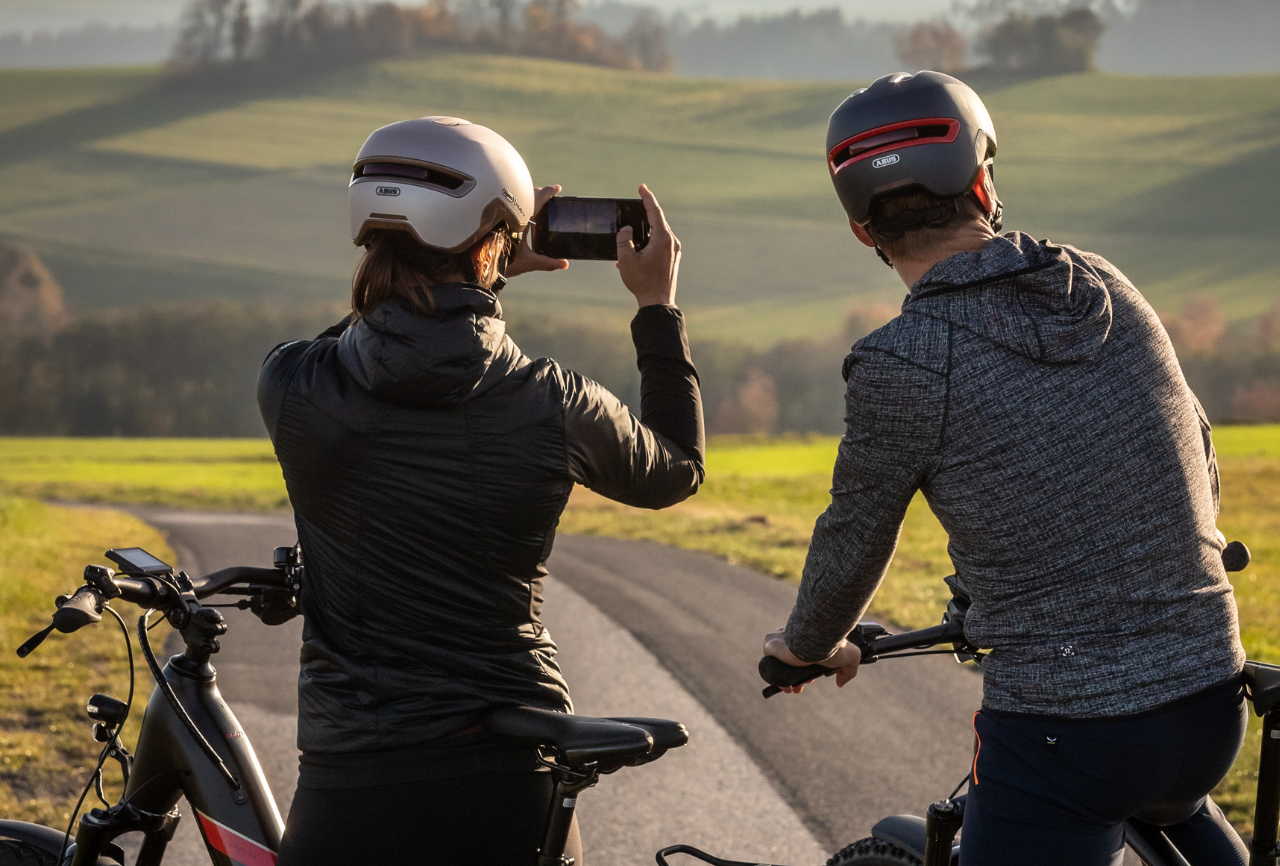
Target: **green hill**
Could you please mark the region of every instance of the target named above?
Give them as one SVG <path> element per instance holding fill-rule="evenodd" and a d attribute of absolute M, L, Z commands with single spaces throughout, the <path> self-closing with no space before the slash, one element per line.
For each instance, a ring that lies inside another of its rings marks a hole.
<path fill-rule="evenodd" d="M 740 337 L 759 344 L 837 326 L 849 306 L 898 301 L 903 293 L 893 274 L 854 242 L 828 184 L 822 151 L 826 115 L 853 86 L 681 79 L 528 59 L 444 54 L 427 59 L 387 62 L 279 87 L 216 93 L 155 87 L 155 69 L 0 72 L 0 232 L 33 242 L 74 303 L 91 307 L 218 297 L 286 302 L 343 297 L 357 256 L 346 235 L 345 185 L 350 162 L 367 132 L 389 121 L 428 114 L 455 114 L 493 126 L 525 154 L 537 183 L 560 182 L 570 194 L 627 195 L 643 180 L 662 198 L 685 247 L 681 295 L 698 335 Z M 979 87 L 995 118 L 1002 148 L 996 175 L 1010 227 L 1097 250 L 1122 266 L 1159 309 L 1174 310 L 1185 297 L 1213 294 L 1231 320 L 1252 317 L 1270 308 L 1280 268 L 1271 251 L 1280 214 L 1280 77 L 1152 78 L 1091 74 Z M 582 309 L 622 318 L 629 306 L 608 264 L 575 263 L 568 273 L 522 279 L 503 298 L 509 312 Z"/>

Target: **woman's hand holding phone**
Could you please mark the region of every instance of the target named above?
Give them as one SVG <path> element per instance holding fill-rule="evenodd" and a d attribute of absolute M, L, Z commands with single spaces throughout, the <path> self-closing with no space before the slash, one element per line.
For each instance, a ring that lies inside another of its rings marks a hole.
<path fill-rule="evenodd" d="M 507 266 L 505 276 L 510 278 L 534 271 L 554 271 L 568 268 L 569 264 L 568 260 L 549 257 L 534 252 L 530 243 L 531 228 L 518 246 Z M 561 191 L 561 185 L 552 185 L 535 189 L 535 213 L 541 212 L 548 201 Z"/>
<path fill-rule="evenodd" d="M 661 208 L 653 194 L 643 184 L 638 188 L 652 230 L 649 240 L 642 250 L 636 250 L 633 240 L 633 228 L 625 225 L 617 236 L 618 267 L 624 285 L 635 296 L 640 307 L 652 305 L 675 305 L 676 288 L 681 251 L 680 243 L 668 224 Z"/>

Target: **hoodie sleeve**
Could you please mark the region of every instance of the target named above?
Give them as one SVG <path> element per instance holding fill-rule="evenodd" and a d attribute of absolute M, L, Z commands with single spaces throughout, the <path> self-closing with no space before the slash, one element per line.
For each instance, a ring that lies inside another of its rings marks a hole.
<path fill-rule="evenodd" d="M 840 443 L 833 475 L 832 503 L 816 522 L 796 603 L 785 631 L 786 644 L 797 657 L 810 662 L 825 660 L 859 620 L 883 578 L 894 553 L 907 507 L 915 494 L 936 468 L 939 458 L 947 392 L 946 384 L 947 324 L 926 320 L 925 329 L 938 333 L 918 334 L 933 342 L 923 359 L 916 353 L 903 353 L 890 334 L 877 333 L 859 343 L 846 361 L 846 431 Z"/>
<path fill-rule="evenodd" d="M 569 467 L 573 480 L 609 498 L 637 507 L 662 508 L 680 502 L 695 492 L 704 479 L 704 430 L 698 377 L 691 359 L 681 311 L 671 306 L 649 306 L 640 309 L 631 325 L 641 377 L 641 419 L 637 419 L 613 394 L 595 382 L 565 370 L 565 422 Z"/>

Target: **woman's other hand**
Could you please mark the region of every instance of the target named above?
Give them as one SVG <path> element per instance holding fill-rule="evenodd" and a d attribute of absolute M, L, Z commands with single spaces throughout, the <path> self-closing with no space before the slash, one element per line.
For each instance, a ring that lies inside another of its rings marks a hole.
<path fill-rule="evenodd" d="M 511 278 L 533 271 L 554 271 L 568 268 L 569 260 L 552 258 L 535 253 L 531 247 L 532 226 L 530 226 L 507 266 L 505 276 Z M 561 185 L 552 185 L 535 189 L 535 216 L 542 211 L 548 201 L 560 192 Z"/>
<path fill-rule="evenodd" d="M 843 639 L 830 657 L 818 663 L 824 666 L 837 669 L 836 679 L 838 687 L 842 687 L 856 676 L 861 657 L 858 647 Z M 765 635 L 763 654 L 775 657 L 788 665 L 800 667 L 812 664 L 799 658 L 792 653 L 785 641 L 784 628 Z M 781 687 L 782 692 L 790 694 L 798 694 L 802 692 L 804 685 L 792 687 Z"/>
<path fill-rule="evenodd" d="M 636 250 L 633 239 L 633 228 L 625 225 L 617 236 L 618 266 L 624 286 L 635 296 L 640 307 L 652 305 L 675 305 L 676 287 L 681 250 L 680 243 L 672 231 L 657 200 L 643 183 L 638 189 L 644 205 L 651 230 L 650 239 L 642 250 Z"/>

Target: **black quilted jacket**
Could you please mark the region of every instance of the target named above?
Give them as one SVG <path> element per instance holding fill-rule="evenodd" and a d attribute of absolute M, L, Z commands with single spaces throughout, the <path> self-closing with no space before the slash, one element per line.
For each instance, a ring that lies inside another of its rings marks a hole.
<path fill-rule="evenodd" d="M 703 478 L 703 428 L 697 376 L 689 356 L 682 315 L 675 307 L 643 307 L 631 325 L 642 379 L 642 421 L 599 385 L 547 359 L 529 359 L 507 338 L 496 296 L 471 284 L 452 284 L 433 291 L 440 317 L 426 317 L 392 301 L 352 324 L 339 325 L 315 340 L 285 344 L 270 353 L 259 377 L 259 404 L 284 474 L 307 566 L 302 602 L 306 620 L 300 682 L 299 746 L 305 753 L 345 753 L 408 748 L 467 729 L 487 706 L 512 703 L 568 711 L 568 691 L 555 659 L 556 646 L 539 620 L 544 575 L 558 520 L 575 481 L 617 501 L 655 509 L 677 503 L 695 492 Z"/>

